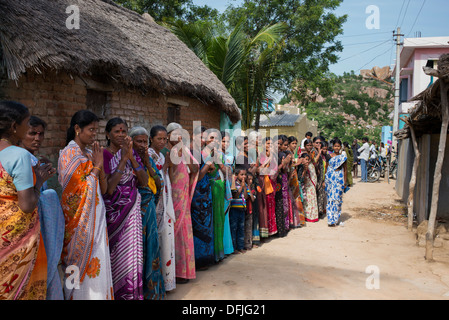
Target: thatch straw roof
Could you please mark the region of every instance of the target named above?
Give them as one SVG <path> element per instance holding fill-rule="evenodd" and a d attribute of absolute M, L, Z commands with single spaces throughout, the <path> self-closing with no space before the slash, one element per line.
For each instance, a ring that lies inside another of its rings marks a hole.
<path fill-rule="evenodd" d="M 421 136 L 424 133 L 437 133 L 441 126 L 441 103 L 439 79 L 437 79 L 433 84 L 423 91 L 409 100 L 409 102 L 416 102 L 415 106 L 409 111 L 408 121 L 410 121 L 414 128 L 417 136 Z M 410 137 L 409 126 L 407 123 L 403 129 L 396 131 L 395 136 L 399 139 L 405 139 Z"/>
<path fill-rule="evenodd" d="M 0 0 L 0 68 L 4 68 L 9 79 L 18 80 L 22 74 L 28 70 L 34 70 L 42 74 L 46 69 L 62 70 L 75 75 L 95 75 L 103 80 L 135 88 L 143 92 L 154 90 L 167 95 L 182 95 L 192 97 L 212 106 L 216 106 L 229 115 L 232 122 L 240 120 L 240 113 L 234 100 L 220 81 L 196 56 L 187 46 L 168 30 L 152 21 L 130 10 L 125 9 L 110 0 Z M 66 8 L 71 5 L 78 6 L 80 14 L 80 29 L 68 29 L 65 24 L 71 13 L 66 13 Z"/>
<path fill-rule="evenodd" d="M 416 101 L 418 102 L 415 106 L 410 112 L 411 119 L 414 121 L 419 121 L 419 120 L 427 117 L 440 118 L 441 116 L 441 100 L 440 85 L 440 81 L 438 78 L 433 84 L 423 91 L 417 95 L 411 98 L 410 101 Z"/>

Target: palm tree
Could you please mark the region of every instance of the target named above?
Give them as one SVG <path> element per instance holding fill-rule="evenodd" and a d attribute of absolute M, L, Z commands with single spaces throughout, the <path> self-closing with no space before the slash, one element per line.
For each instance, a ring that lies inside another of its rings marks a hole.
<path fill-rule="evenodd" d="M 264 27 L 252 39 L 243 31 L 242 22 L 227 34 L 222 26 L 210 22 L 200 21 L 189 24 L 179 20 L 165 24 L 177 37 L 187 45 L 224 84 L 242 111 L 242 126 L 244 130 L 250 128 L 254 119 L 256 119 L 256 130 L 258 130 L 258 121 L 261 111 L 262 102 L 269 98 L 270 85 L 275 74 L 276 64 L 284 46 L 283 38 L 288 27 L 283 23 L 278 23 Z"/>

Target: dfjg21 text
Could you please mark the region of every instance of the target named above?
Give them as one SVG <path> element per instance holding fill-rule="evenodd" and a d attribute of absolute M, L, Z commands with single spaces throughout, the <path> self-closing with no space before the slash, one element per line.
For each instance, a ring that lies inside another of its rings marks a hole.
<path fill-rule="evenodd" d="M 230 315 L 231 314 L 243 316 L 246 315 L 264 315 L 265 313 L 265 305 L 227 305 L 226 308 L 226 314 Z"/>
<path fill-rule="evenodd" d="M 205 306 L 199 307 L 189 304 L 189 306 L 183 307 L 182 314 L 185 315 L 208 315 L 209 317 L 213 317 L 218 313 L 230 315 L 244 316 L 247 315 L 265 315 L 265 305 L 243 305 L 239 304 L 235 305 L 226 304 L 226 308 L 212 307 Z"/>

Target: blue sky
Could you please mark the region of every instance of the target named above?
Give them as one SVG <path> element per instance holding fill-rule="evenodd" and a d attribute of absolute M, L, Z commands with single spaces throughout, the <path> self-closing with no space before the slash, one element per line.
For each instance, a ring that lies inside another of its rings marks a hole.
<path fill-rule="evenodd" d="M 338 75 L 354 70 L 357 75 L 361 69 L 370 69 L 375 66 L 383 67 L 392 65 L 396 56 L 392 32 L 399 26 L 406 37 L 415 37 L 415 32 L 420 32 L 422 37 L 428 37 L 449 36 L 449 5 L 448 0 L 344 0 L 340 7 L 335 11 L 337 15 L 348 14 L 347 22 L 343 25 L 344 34 L 338 38 L 342 42 L 344 49 L 339 55 L 341 60 L 336 64 L 331 66 L 330 71 Z M 237 5 L 243 0 L 192 0 L 195 5 L 207 5 L 223 12 L 230 3 Z M 374 19 L 373 11 L 366 11 L 369 6 L 374 6 L 379 13 L 378 19 Z M 368 29 L 366 23 L 367 21 L 376 28 Z M 378 26 L 373 23 L 379 22 Z"/>

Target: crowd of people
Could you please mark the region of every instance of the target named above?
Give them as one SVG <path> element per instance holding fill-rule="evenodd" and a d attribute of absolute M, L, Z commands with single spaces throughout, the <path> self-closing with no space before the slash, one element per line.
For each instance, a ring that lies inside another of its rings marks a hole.
<path fill-rule="evenodd" d="M 196 278 L 196 273 L 218 263 L 231 254 L 242 254 L 259 246 L 269 237 L 286 237 L 289 231 L 327 218 L 328 227 L 336 227 L 339 223 L 344 192 L 352 185 L 352 171 L 354 159 L 353 147 L 335 138 L 329 140 L 309 133 L 300 141 L 294 136 L 277 135 L 264 137 L 255 131 L 246 136 L 233 136 L 232 132 L 195 126 L 191 141 L 187 141 L 181 124 L 155 125 L 149 131 L 142 127 L 128 128 L 126 121 L 117 117 L 110 119 L 105 129 L 108 144 L 101 146 L 98 141 L 99 119 L 92 111 L 80 110 L 74 114 L 67 132 L 66 146 L 59 153 L 57 171 L 46 157 L 37 157 L 45 135 L 46 123 L 30 113 L 26 106 L 16 102 L 0 101 L 0 299 L 133 299 L 162 299 L 178 285 Z M 56 174 L 61 188 L 60 194 L 48 187 L 47 181 Z"/>

